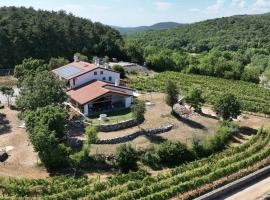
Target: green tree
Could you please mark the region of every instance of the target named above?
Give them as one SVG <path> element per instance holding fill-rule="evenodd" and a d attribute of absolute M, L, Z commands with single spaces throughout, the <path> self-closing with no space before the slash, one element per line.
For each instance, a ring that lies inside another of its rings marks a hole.
<path fill-rule="evenodd" d="M 95 126 L 87 126 L 85 129 L 86 136 L 86 140 L 83 145 L 82 149 L 78 152 L 73 154 L 70 156 L 71 160 L 71 165 L 72 165 L 75 172 L 76 173 L 79 168 L 88 164 L 91 160 L 90 156 L 90 152 L 91 144 L 97 140 L 97 130 Z"/>
<path fill-rule="evenodd" d="M 85 129 L 86 137 L 86 141 L 89 146 L 89 148 L 91 144 L 97 140 L 97 128 L 94 126 L 87 126 Z"/>
<path fill-rule="evenodd" d="M 116 164 L 120 169 L 122 172 L 126 173 L 130 171 L 131 170 L 136 170 L 137 168 L 138 155 L 135 149 L 129 144 L 124 144 L 120 146 L 117 149 L 115 157 Z"/>
<path fill-rule="evenodd" d="M 142 64 L 144 59 L 143 58 L 143 50 L 141 46 L 137 44 L 133 43 L 126 43 L 124 49 L 128 60 L 133 63 L 137 63 Z"/>
<path fill-rule="evenodd" d="M 199 158 L 204 157 L 208 155 L 206 150 L 204 146 L 200 140 L 196 137 L 193 137 L 192 140 L 192 150 L 196 158 Z"/>
<path fill-rule="evenodd" d="M 64 127 L 66 122 L 66 118 L 67 118 L 66 114 L 62 107 L 55 105 L 49 105 L 47 106 L 38 108 L 35 112 L 31 112 L 27 113 L 25 117 L 26 125 L 28 131 L 33 132 L 33 128 L 37 126 L 43 126 L 45 123 L 49 131 L 54 131 L 55 133 L 55 137 L 60 139 L 63 138 L 64 134 Z"/>
<path fill-rule="evenodd" d="M 106 55 L 103 59 L 104 63 L 108 63 L 107 64 L 110 62 L 110 58 L 107 56 Z"/>
<path fill-rule="evenodd" d="M 91 20 L 75 16 L 64 11 L 57 12 L 53 11 L 36 10 L 32 8 L 18 7 L 4 7 L 6 6 L 0 8 L 1 29 L 0 34 L 0 68 L 11 68 L 17 64 L 21 63 L 23 59 L 33 57 L 45 60 L 46 63 L 53 57 L 64 57 L 70 60 L 73 59 L 74 52 L 80 52 L 85 55 L 97 55 L 101 56 L 108 55 L 109 57 L 122 58 L 124 42 L 122 37 L 118 31 L 110 27 L 97 22 L 92 22 Z"/>
<path fill-rule="evenodd" d="M 68 64 L 69 62 L 68 60 L 62 57 L 57 57 L 59 58 L 51 58 L 48 65 L 49 69 L 53 70 L 57 68 L 61 67 Z"/>
<path fill-rule="evenodd" d="M 176 102 L 177 104 L 179 93 L 179 91 L 175 83 L 170 80 L 167 83 L 165 88 L 166 96 L 165 100 L 167 105 L 171 107 L 171 111 L 173 111 L 173 107 Z"/>
<path fill-rule="evenodd" d="M 79 60 L 80 61 L 88 61 L 88 57 L 87 56 L 77 52 L 77 53 L 74 54 L 74 56 L 76 56 Z"/>
<path fill-rule="evenodd" d="M 0 90 L 5 97 L 6 97 L 8 105 L 9 108 L 10 105 L 10 100 L 14 94 L 14 89 L 12 87 L 8 86 L 2 86 L 1 85 Z"/>
<path fill-rule="evenodd" d="M 25 79 L 22 83 L 22 85 L 19 97 L 16 100 L 16 104 L 21 111 L 30 110 L 34 110 L 38 108 L 39 107 L 43 107 L 52 104 L 59 104 L 66 100 L 65 87 L 65 83 L 62 81 L 51 72 L 47 71 L 46 71 L 39 73 L 35 76 L 30 76 L 26 78 Z"/>
<path fill-rule="evenodd" d="M 112 66 L 112 69 L 115 71 L 120 73 L 120 78 L 122 78 L 122 79 L 126 77 L 126 73 L 124 68 L 121 66 L 117 64 L 116 64 Z"/>
<path fill-rule="evenodd" d="M 260 74 L 259 69 L 254 68 L 250 67 L 246 67 L 241 77 L 241 80 L 255 83 L 259 83 L 260 81 Z"/>
<path fill-rule="evenodd" d="M 133 105 L 132 108 L 132 113 L 133 117 L 137 120 L 137 122 L 141 123 L 142 122 L 145 120 L 144 115 L 146 110 L 145 105 L 146 104 L 142 101 L 138 100 L 136 100 Z"/>
<path fill-rule="evenodd" d="M 172 57 L 172 51 L 171 51 L 167 49 L 163 49 L 158 52 L 151 54 L 146 57 L 146 63 L 148 67 L 154 70 L 159 71 L 174 70 L 176 65 Z"/>
<path fill-rule="evenodd" d="M 188 150 L 186 145 L 179 142 L 166 141 L 159 146 L 157 150 L 157 153 L 160 159 L 161 164 L 165 166 L 173 166 L 178 165 L 187 161 L 192 160 L 192 155 L 190 151 Z"/>
<path fill-rule="evenodd" d="M 30 140 L 33 145 L 34 149 L 38 154 L 43 164 L 48 168 L 52 169 L 56 169 L 62 167 L 66 167 L 69 163 L 69 156 L 71 152 L 71 149 L 67 147 L 62 143 L 60 142 L 64 134 L 65 116 L 64 111 L 58 106 L 54 106 L 50 105 L 42 108 L 39 108 L 35 111 L 26 112 L 24 116 L 25 121 Z"/>
<path fill-rule="evenodd" d="M 208 149 L 210 153 L 215 153 L 215 152 L 223 150 L 226 146 L 234 134 L 238 132 L 237 130 L 238 126 L 237 125 L 233 123 L 228 121 L 225 121 L 221 123 L 214 136 L 213 135 L 209 141 L 208 148 Z"/>
<path fill-rule="evenodd" d="M 30 76 L 34 76 L 38 73 L 40 73 L 49 69 L 48 65 L 46 64 L 45 64 L 44 60 L 35 59 L 31 58 L 29 58 L 23 60 L 22 64 L 16 65 L 15 68 L 14 75 L 17 79 L 18 78 L 19 85 L 21 84 L 23 80 Z"/>
<path fill-rule="evenodd" d="M 196 112 L 201 112 L 201 108 L 202 106 L 205 102 L 205 101 L 202 95 L 202 91 L 198 88 L 194 87 L 190 89 L 186 97 L 185 98 L 186 101 L 189 105 L 190 103 L 190 106 L 194 108 Z"/>
<path fill-rule="evenodd" d="M 69 156 L 71 152 L 71 149 L 67 147 L 63 144 L 59 142 L 59 138 L 58 140 L 55 135 L 55 131 L 50 131 L 45 125 L 37 127 L 37 126 L 33 128 L 33 131 L 29 132 L 29 136 L 30 140 L 33 145 L 35 151 L 38 152 L 39 157 L 44 165 L 48 168 L 51 169 L 56 169 L 67 166 L 69 162 Z"/>
<path fill-rule="evenodd" d="M 240 104 L 234 95 L 230 94 L 226 94 L 224 95 L 219 97 L 214 105 L 214 111 L 225 120 L 232 120 L 233 118 L 237 118 L 241 113 L 241 108 Z"/>

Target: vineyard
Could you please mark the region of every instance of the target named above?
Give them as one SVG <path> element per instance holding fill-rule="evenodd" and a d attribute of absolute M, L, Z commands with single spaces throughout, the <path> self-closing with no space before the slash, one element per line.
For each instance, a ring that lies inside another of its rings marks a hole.
<path fill-rule="evenodd" d="M 156 92 L 160 92 L 164 91 L 165 85 L 168 80 L 172 80 L 178 85 L 182 92 L 188 91 L 191 87 L 196 86 L 201 88 L 207 102 L 213 104 L 218 96 L 222 95 L 226 92 L 230 93 L 236 96 L 241 103 L 242 109 L 247 111 L 254 112 L 258 112 L 268 114 L 270 114 L 270 108 L 269 104 L 270 100 L 270 90 L 265 89 L 261 87 L 257 84 L 249 83 L 241 81 L 235 81 L 223 79 L 204 76 L 194 75 L 188 75 L 176 72 L 166 72 L 157 74 L 153 77 L 141 77 L 134 79 L 130 79 L 130 86 L 139 90 Z"/>
<path fill-rule="evenodd" d="M 79 178 L 77 179 L 70 177 L 58 177 L 36 180 L 8 178 L 10 179 L 1 178 L 0 183 L 0 189 L 4 199 L 32 198 L 39 197 L 45 199 L 76 199 L 81 198 L 95 200 L 110 199 L 129 200 L 133 199 L 156 200 L 168 199 L 176 196 L 180 196 L 184 199 L 189 199 L 206 192 L 261 168 L 270 163 L 270 130 L 262 127 L 250 140 L 236 147 L 227 149 L 220 153 L 215 154 L 209 157 L 188 163 L 172 169 L 170 171 L 153 176 L 148 175 L 143 169 L 136 172 L 114 176 L 105 181 L 100 181 L 96 179 Z"/>

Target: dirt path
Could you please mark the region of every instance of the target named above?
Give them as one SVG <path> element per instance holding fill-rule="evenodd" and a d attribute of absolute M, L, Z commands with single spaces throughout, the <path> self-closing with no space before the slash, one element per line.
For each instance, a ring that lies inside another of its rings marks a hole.
<path fill-rule="evenodd" d="M 0 163 L 0 175 L 3 176 L 24 177 L 31 178 L 43 178 L 48 176 L 48 174 L 44 168 L 37 166 L 38 157 L 36 153 L 35 153 L 31 144 L 28 140 L 28 136 L 25 129 L 18 127 L 19 123 L 17 116 L 17 111 L 11 110 L 5 107 L 5 109 L 0 110 L 0 112 L 6 114 L 6 126 L 10 127 L 6 131 L 2 130 L 0 137 L 0 148 L 4 148 L 10 146 L 14 148 L 8 152 L 9 156 L 5 163 Z"/>
<path fill-rule="evenodd" d="M 268 178 L 261 180 L 254 184 L 243 189 L 241 189 L 235 192 L 234 193 L 227 197 L 220 198 L 220 200 L 255 200 L 260 199 L 268 193 L 270 193 L 270 175 Z"/>

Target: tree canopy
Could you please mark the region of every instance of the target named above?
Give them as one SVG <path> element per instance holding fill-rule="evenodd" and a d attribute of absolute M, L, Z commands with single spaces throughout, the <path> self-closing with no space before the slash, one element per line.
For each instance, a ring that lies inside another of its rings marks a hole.
<path fill-rule="evenodd" d="M 119 167 L 121 171 L 125 173 L 131 171 L 129 170 L 133 170 L 137 168 L 138 155 L 135 149 L 129 144 L 123 144 L 118 147 L 117 150 L 115 157 L 116 163 L 118 167 Z"/>
<path fill-rule="evenodd" d="M 173 109 L 173 107 L 176 102 L 177 104 L 179 93 L 179 91 L 175 83 L 170 80 L 169 80 L 166 85 L 165 92 L 166 92 L 166 96 L 165 100 L 167 105 L 171 107 L 172 111 Z"/>
<path fill-rule="evenodd" d="M 219 115 L 225 120 L 230 120 L 234 118 L 237 118 L 241 113 L 241 107 L 239 102 L 234 95 L 230 94 L 226 94 L 219 97 L 214 105 L 214 111 Z"/>
<path fill-rule="evenodd" d="M 192 107 L 196 110 L 194 111 L 200 112 L 201 110 L 202 105 L 206 102 L 205 101 L 202 95 L 202 90 L 198 89 L 200 88 L 194 87 L 192 88 L 191 88 L 185 98 L 186 102 Z"/>
<path fill-rule="evenodd" d="M 45 71 L 49 69 L 49 67 L 45 62 L 44 60 L 29 58 L 26 59 L 24 59 L 21 64 L 15 66 L 14 76 L 19 79 L 18 80 L 19 84 L 21 84 L 24 79 L 31 76 L 35 76 L 37 72 L 38 73 L 41 73 L 39 72 Z"/>
<path fill-rule="evenodd" d="M 45 60 L 47 62 L 53 57 L 64 57 L 72 61 L 74 53 L 80 52 L 88 56 L 94 56 L 92 55 L 103 56 L 108 55 L 108 56 L 118 58 L 122 56 L 121 46 L 123 45 L 123 40 L 119 32 L 110 27 L 97 22 L 93 22 L 87 19 L 76 17 L 70 13 L 68 14 L 64 11 L 60 11 L 56 12 L 52 11 L 35 10 L 32 8 L 18 7 L 1 7 L 0 10 L 0 68 L 12 68 L 17 64 L 21 63 L 23 59 L 31 57 Z"/>
<path fill-rule="evenodd" d="M 140 57 L 137 55 L 139 51 L 146 62 L 147 66 L 157 71 L 181 71 L 187 73 L 199 74 L 237 80 L 242 80 L 257 83 L 260 81 L 259 77 L 265 70 L 270 68 L 270 61 L 269 57 L 270 53 L 270 15 L 265 15 L 247 16 L 235 16 L 209 20 L 196 23 L 188 24 L 165 30 L 151 31 L 127 36 L 126 46 L 139 46 L 141 50 L 131 54 L 135 57 Z"/>
<path fill-rule="evenodd" d="M 29 131 L 29 136 L 30 140 L 33 145 L 34 149 L 38 153 L 41 160 L 45 166 L 51 169 L 55 169 L 61 167 L 66 167 L 69 162 L 69 154 L 71 153 L 71 149 L 67 147 L 62 143 L 60 143 L 60 139 L 64 136 L 65 114 L 61 107 L 57 106 L 49 105 L 42 108 L 38 108 L 37 110 L 28 112 L 25 115 L 25 120 L 28 133 Z"/>
<path fill-rule="evenodd" d="M 37 73 L 36 76 L 29 76 L 25 78 L 21 84 L 21 89 L 19 97 L 16 100 L 16 104 L 21 111 L 30 110 L 34 110 L 38 108 L 39 107 L 43 107 L 52 104 L 59 104 L 66 100 L 65 85 L 66 84 L 62 81 L 51 72 L 49 71 L 42 71 L 44 72 Z"/>

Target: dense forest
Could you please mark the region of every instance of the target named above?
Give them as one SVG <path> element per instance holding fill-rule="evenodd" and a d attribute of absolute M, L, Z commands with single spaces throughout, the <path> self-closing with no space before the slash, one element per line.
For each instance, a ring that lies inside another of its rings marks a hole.
<path fill-rule="evenodd" d="M 12 68 L 17 64 L 21 63 L 23 59 L 31 57 L 42 59 L 47 61 L 52 57 L 56 57 L 61 56 L 72 60 L 74 53 L 79 52 L 84 54 L 89 57 L 94 56 L 103 56 L 107 55 L 111 57 L 121 57 L 122 55 L 121 47 L 123 46 L 123 40 L 119 32 L 108 26 L 103 25 L 100 23 L 94 23 L 89 20 L 73 16 L 72 14 L 66 14 L 66 11 L 52 12 L 39 10 L 37 11 L 32 8 L 1 7 L 0 12 L 0 68 Z"/>
<path fill-rule="evenodd" d="M 251 16 L 247 15 L 222 18 L 200 22 L 192 24 L 183 24 L 174 28 L 163 30 L 150 31 L 127 36 L 124 40 L 118 31 L 108 26 L 98 23 L 94 23 L 87 19 L 76 17 L 63 11 L 53 12 L 38 10 L 31 8 L 1 7 L 0 12 L 0 68 L 12 68 L 17 64 L 21 64 L 23 59 L 33 57 L 33 58 L 42 59 L 47 62 L 53 57 L 61 57 L 71 60 L 75 52 L 79 52 L 85 55 L 91 60 L 95 56 L 107 56 L 142 64 L 145 63 L 150 68 L 156 71 L 174 71 L 220 77 L 228 79 L 241 80 L 257 83 L 270 81 L 270 15 L 255 15 Z"/>
<path fill-rule="evenodd" d="M 127 37 L 127 41 L 128 45 L 137 46 L 138 51 L 143 55 L 137 58 L 137 61 L 141 62 L 145 60 L 148 66 L 156 70 L 163 71 L 167 70 L 182 71 L 188 73 L 192 73 L 222 77 L 230 79 L 240 79 L 258 83 L 261 74 L 270 76 L 270 61 L 269 57 L 270 51 L 270 15 L 257 15 L 253 16 L 243 15 L 209 20 L 192 24 L 183 25 L 172 29 L 155 31 L 137 34 Z"/>

